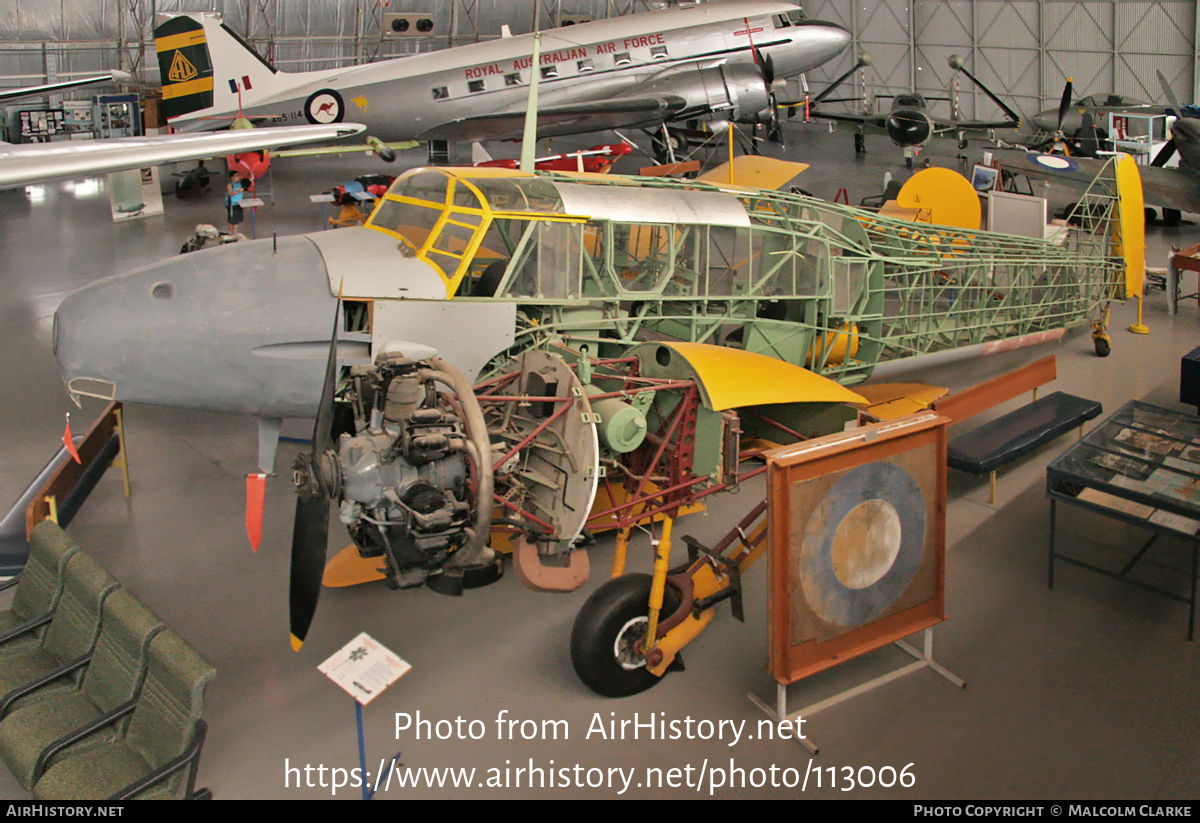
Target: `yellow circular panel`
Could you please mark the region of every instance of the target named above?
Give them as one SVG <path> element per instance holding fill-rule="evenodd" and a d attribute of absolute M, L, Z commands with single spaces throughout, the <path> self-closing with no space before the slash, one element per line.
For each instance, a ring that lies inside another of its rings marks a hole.
<path fill-rule="evenodd" d="M 940 225 L 976 230 L 980 228 L 981 212 L 978 194 L 967 179 L 953 170 L 932 166 L 915 174 L 904 184 L 896 198 L 899 206 L 905 208 L 927 209 L 931 210 L 931 222 Z"/>

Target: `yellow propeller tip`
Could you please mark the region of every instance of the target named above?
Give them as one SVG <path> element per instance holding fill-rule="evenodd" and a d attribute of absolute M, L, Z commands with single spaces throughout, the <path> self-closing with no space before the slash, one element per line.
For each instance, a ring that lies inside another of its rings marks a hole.
<path fill-rule="evenodd" d="M 295 635 L 291 635 L 290 638 L 293 651 L 298 652 L 301 648 L 303 644 L 303 640 L 299 639 Z"/>

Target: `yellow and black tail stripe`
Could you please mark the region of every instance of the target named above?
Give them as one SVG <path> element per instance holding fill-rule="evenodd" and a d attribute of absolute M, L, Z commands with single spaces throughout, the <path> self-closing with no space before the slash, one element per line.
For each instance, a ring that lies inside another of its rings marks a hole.
<path fill-rule="evenodd" d="M 211 107 L 213 103 L 213 69 L 204 30 L 202 24 L 187 16 L 179 16 L 165 22 L 155 30 L 155 40 L 162 83 L 165 115 L 170 118 Z"/>

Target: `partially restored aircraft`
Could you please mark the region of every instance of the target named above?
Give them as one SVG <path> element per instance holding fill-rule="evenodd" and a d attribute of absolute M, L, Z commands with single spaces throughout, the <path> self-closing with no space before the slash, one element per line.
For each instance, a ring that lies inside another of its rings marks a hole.
<path fill-rule="evenodd" d="M 836 24 L 810 20 L 793 3 L 721 2 L 635 14 L 541 32 L 542 46 L 538 67 L 532 66 L 532 33 L 350 67 L 295 73 L 280 71 L 264 61 L 214 15 L 200 14 L 174 17 L 157 28 L 156 39 L 166 114 L 176 131 L 218 128 L 223 117 L 239 114 L 269 124 L 326 124 L 349 120 L 364 123 L 373 137 L 389 140 L 485 141 L 520 137 L 532 71 L 538 71 L 541 84 L 538 136 L 568 135 L 621 127 L 656 127 L 666 123 L 711 117 L 745 121 L 766 110 L 774 118 L 775 83 L 821 65 L 847 48 L 851 34 Z"/>
<path fill-rule="evenodd" d="M 619 528 L 614 578 L 585 603 L 572 638 L 572 659 L 583 682 L 602 694 L 629 694 L 652 686 L 725 598 L 741 598 L 737 574 L 762 553 L 751 539 L 726 558 L 699 558 L 668 587 L 670 522 L 682 509 L 761 472 L 742 468 L 742 436 L 785 442 L 840 429 L 862 399 L 845 385 L 865 380 L 881 360 L 964 358 L 1046 342 L 1104 313 L 1108 301 L 1139 291 L 1141 268 L 1113 249 L 1116 235 L 1130 257 L 1143 247 L 1118 187 L 1138 180 L 1127 159 L 1115 162 L 1117 182 L 1097 180 L 1086 224 L 1061 246 L 1038 240 L 897 220 L 803 196 L 738 186 L 735 163 L 695 181 L 480 168 L 417 168 L 397 178 L 363 227 L 236 244 L 188 254 L 93 284 L 65 299 L 54 318 L 53 346 L 72 394 L 261 416 L 260 461 L 269 470 L 280 417 L 317 416 L 312 449 L 298 460 L 291 598 L 293 646 L 300 647 L 312 619 L 325 565 L 331 505 L 362 556 L 384 567 L 374 578 L 455 593 L 498 577 L 495 529 L 509 530 L 517 576 L 535 590 L 573 590 L 588 578 L 584 529 Z M 631 527 L 664 517 L 654 576 L 622 574 Z M 736 158 L 762 166 L 768 158 Z"/>

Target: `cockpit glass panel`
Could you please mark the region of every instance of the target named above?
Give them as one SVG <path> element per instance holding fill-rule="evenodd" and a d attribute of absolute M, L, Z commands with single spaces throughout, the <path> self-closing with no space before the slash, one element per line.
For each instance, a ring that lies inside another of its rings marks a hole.
<path fill-rule="evenodd" d="M 509 284 L 505 291 L 508 296 L 547 299 L 572 299 L 580 294 L 582 243 L 582 226 L 576 223 L 558 222 L 541 222 L 531 224 L 529 230 L 533 235 L 528 238 Z"/>
<path fill-rule="evenodd" d="M 383 199 L 371 217 L 369 225 L 390 231 L 400 235 L 408 241 L 414 249 L 419 249 L 424 243 L 442 213 L 442 207 L 427 206 L 387 199 Z"/>
<path fill-rule="evenodd" d="M 445 203 L 449 179 L 444 173 L 433 171 L 428 171 L 401 178 L 396 181 L 389 190 L 389 194 L 424 200 L 436 203 Z"/>
<path fill-rule="evenodd" d="M 480 209 L 481 205 L 478 198 L 468 186 L 460 181 L 455 181 L 453 197 L 453 205 L 457 207 L 476 209 Z"/>
<path fill-rule="evenodd" d="M 564 213 L 562 201 L 554 187 L 548 181 L 533 177 L 526 178 L 489 177 L 471 179 L 472 184 L 479 189 L 491 208 L 496 211 L 504 211 L 554 213 Z"/>
<path fill-rule="evenodd" d="M 791 12 L 787 13 L 788 19 L 794 24 L 803 22 L 807 19 L 806 14 L 801 10 Z"/>
<path fill-rule="evenodd" d="M 903 95 L 895 97 L 895 107 L 908 107 L 923 108 L 925 104 L 924 98 L 919 95 Z"/>

